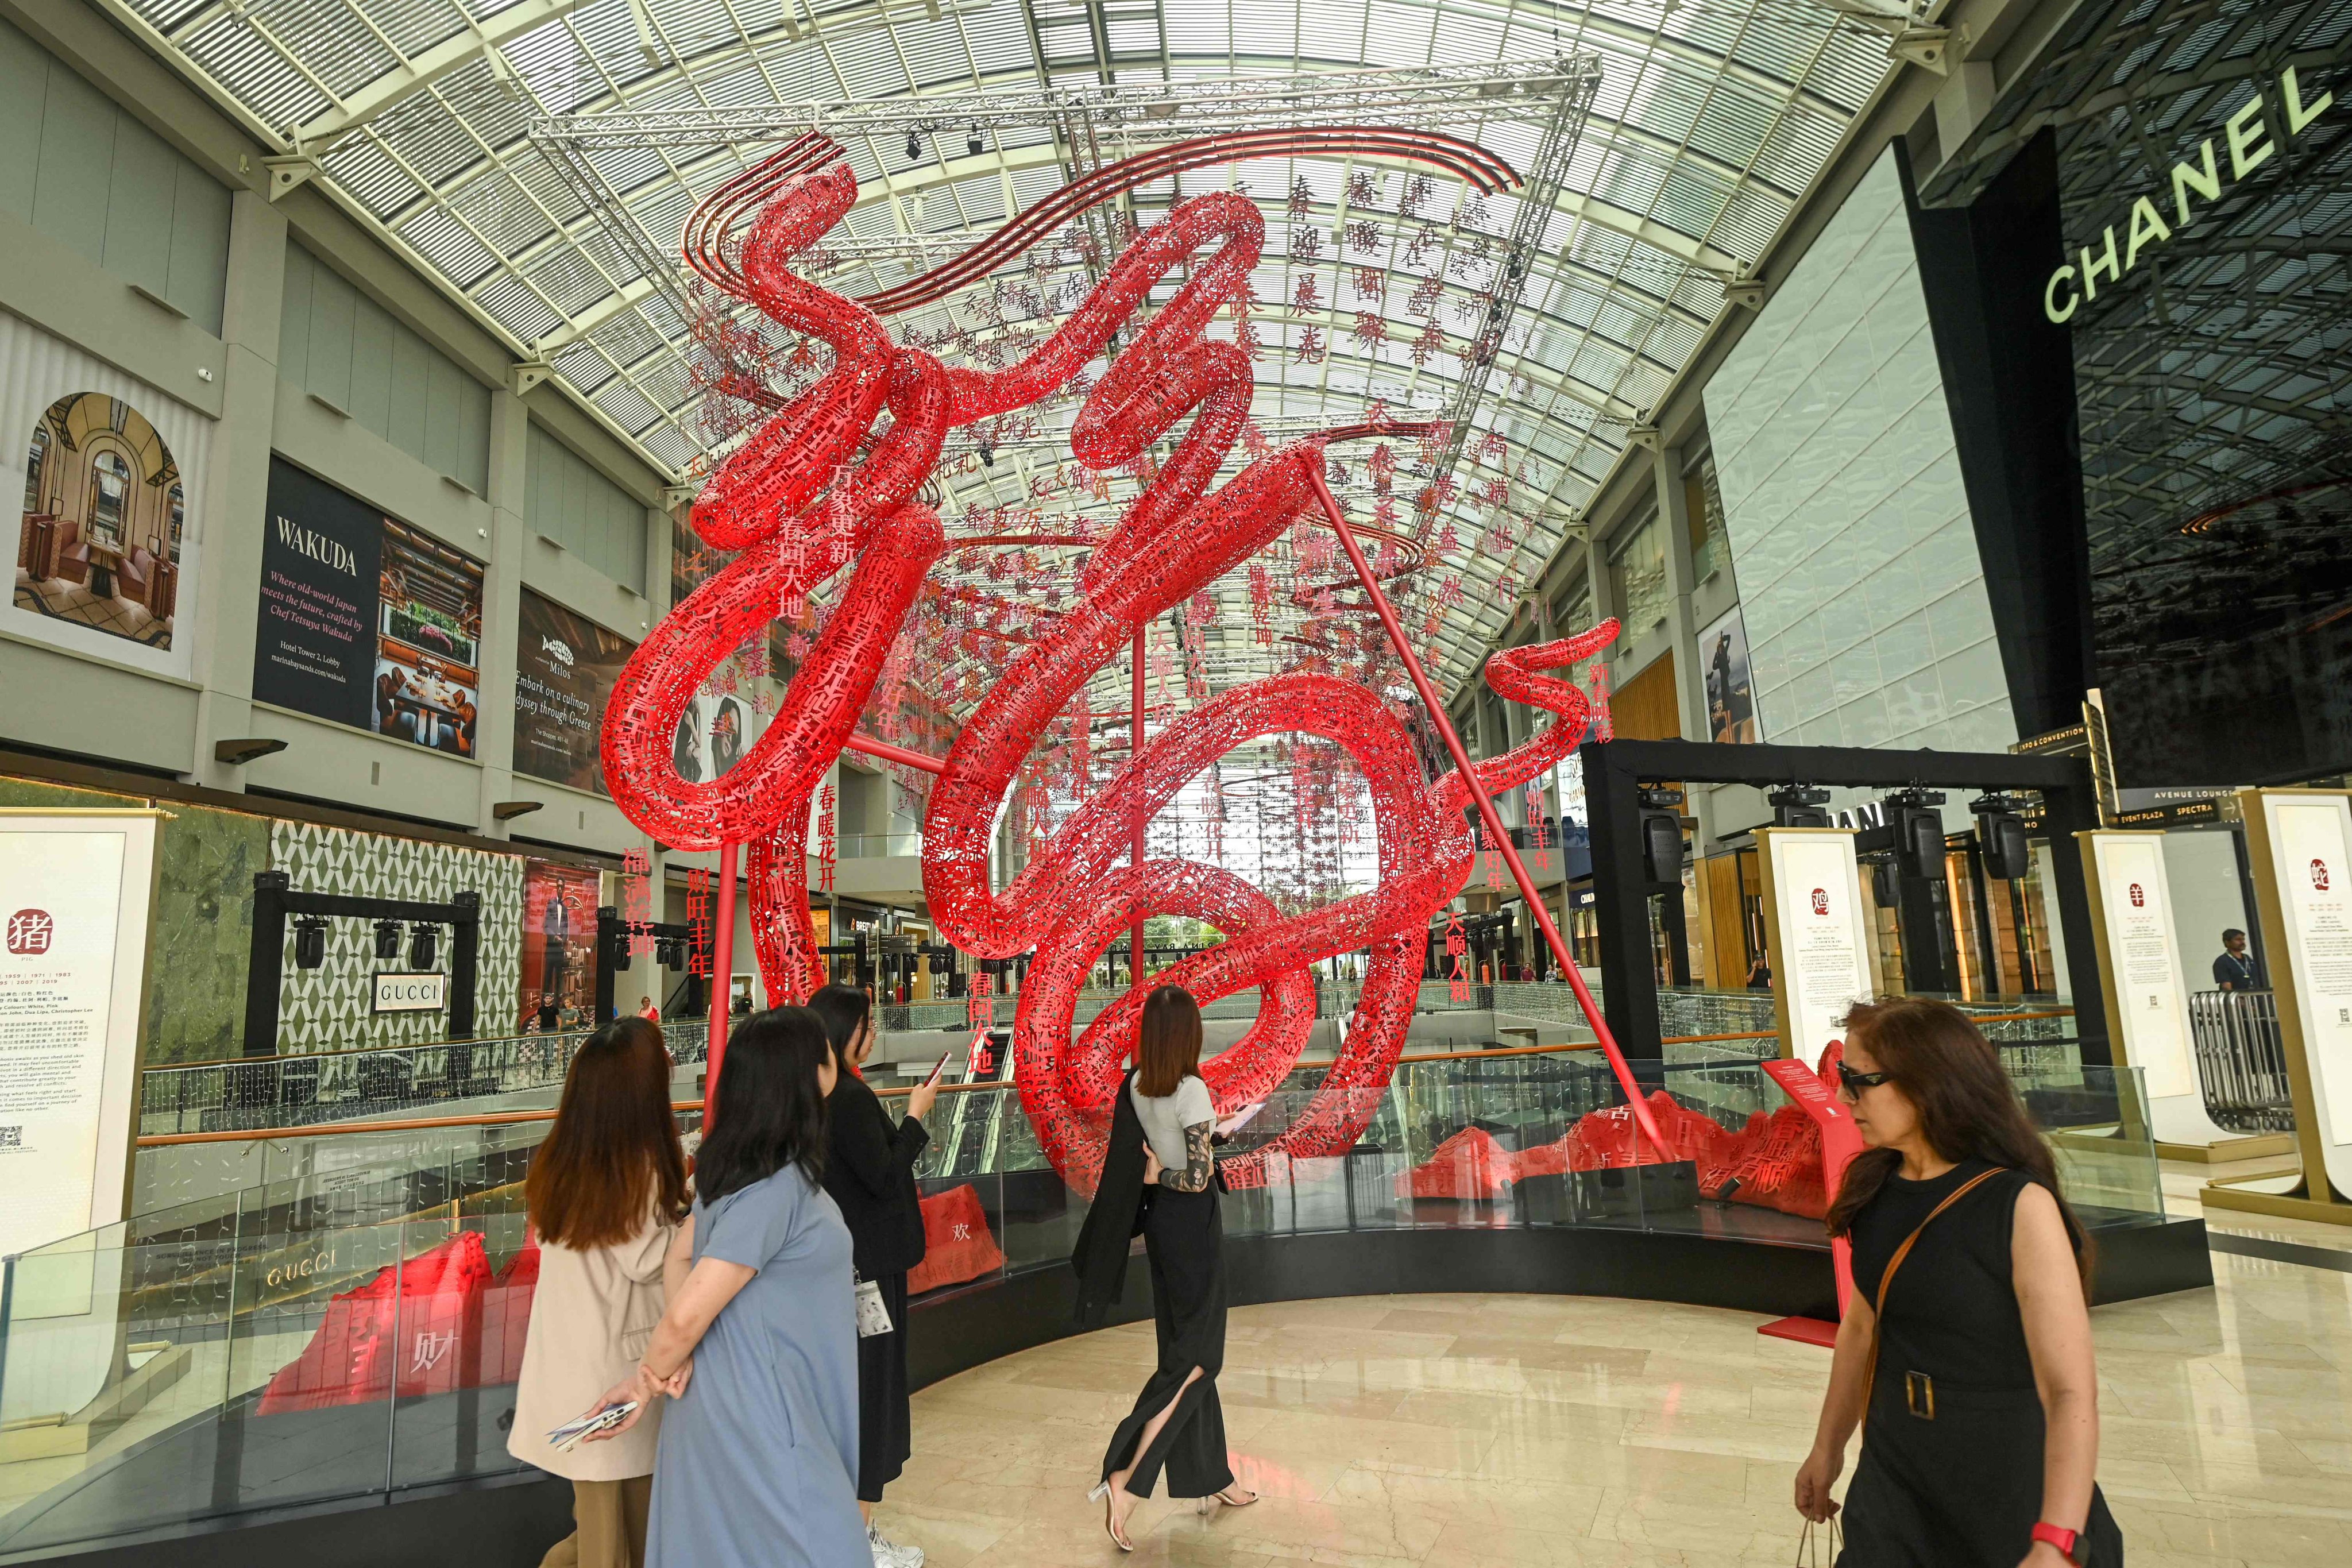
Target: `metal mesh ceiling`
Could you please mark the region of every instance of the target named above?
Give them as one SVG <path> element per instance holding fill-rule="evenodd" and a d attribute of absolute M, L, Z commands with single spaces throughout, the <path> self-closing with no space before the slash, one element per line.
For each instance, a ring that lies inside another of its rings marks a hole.
<path fill-rule="evenodd" d="M 589 210 L 527 133 L 535 116 L 910 97 L 1045 84 L 1150 81 L 1517 59 L 1567 51 L 1597 55 L 1602 81 L 1433 534 L 1452 538 L 1402 585 L 1449 689 L 1474 669 L 1624 445 L 1725 308 L 1724 285 L 1752 268 L 1890 68 L 1886 41 L 1815 0 L 1638 0 L 1583 7 L 1499 0 L 108 0 L 125 21 L 455 294 L 527 360 L 542 360 L 660 468 L 686 475 L 706 454 L 683 324 L 602 216 Z M 1139 222 L 1208 187 L 1244 189 L 1266 210 L 1267 245 L 1256 284 L 1260 426 L 1270 440 L 1360 419 L 1373 404 L 1431 415 L 1447 407 L 1479 300 L 1479 238 L 1508 228 L 1509 197 L 1465 212 L 1461 186 L 1443 179 L 1415 195 L 1403 169 L 1298 158 L 1203 171 L 1135 194 Z M 942 259 L 1071 177 L 1071 148 L 1043 128 L 990 135 L 976 154 L 956 132 L 929 136 L 915 159 L 898 141 L 865 137 L 849 147 L 862 193 L 848 234 L 937 239 Z M 950 527 L 1007 507 L 1106 520 L 1134 491 L 1072 483 L 1066 397 L 1019 432 L 999 432 L 986 464 L 969 445 L 941 479 Z M 1334 607 L 1302 571 L 1284 577 L 1269 638 L 1240 573 L 1220 586 L 1221 616 L 1171 655 L 1205 669 L 1213 691 L 1332 647 Z M 646 146 L 595 153 L 596 169 L 654 244 L 671 251 L 692 203 L 765 149 Z M 963 349 L 1045 324 L 1076 301 L 1084 272 L 1016 267 L 891 324 Z M 851 251 L 823 281 L 853 295 L 902 280 L 916 266 Z M 942 563 L 940 585 L 979 601 L 1002 589 L 975 551 Z M 1499 121 L 1468 133 L 1517 164 L 1532 150 L 1536 127 Z M 1375 500 L 1361 450 L 1345 453 L 1351 508 Z M 982 668 L 942 670 L 937 692 L 960 707 Z M 1379 661 L 1353 623 L 1336 630 L 1365 674 Z M 1066 573 L 1070 552 L 1035 551 L 1022 564 L 1031 574 Z M 1414 454 L 1402 450 L 1397 487 L 1409 530 Z M 1108 670 L 1102 706 L 1120 702 L 1123 674 Z"/>

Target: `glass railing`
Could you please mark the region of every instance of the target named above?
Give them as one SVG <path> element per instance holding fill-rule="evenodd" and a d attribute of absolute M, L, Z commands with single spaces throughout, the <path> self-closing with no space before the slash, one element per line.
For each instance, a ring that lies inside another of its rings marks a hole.
<path fill-rule="evenodd" d="M 0 1282 L 0 1559 L 50 1552 L 262 1510 L 371 1499 L 519 1469 L 504 1448 L 537 1265 L 521 1217 L 521 1184 L 547 1120 L 254 1142 L 285 1162 L 239 1191 L 159 1210 L 6 1260 Z M 1268 1146 L 1317 1100 L 1318 1067 L 1295 1071 L 1227 1152 L 1238 1178 L 1224 1200 L 1229 1234 L 1240 1237 L 1439 1227 L 1583 1226 L 1721 1236 L 1821 1247 L 1823 1195 L 1811 1126 L 1754 1058 L 1693 1048 L 1669 1058 L 1652 1102 L 1675 1159 L 1640 1151 L 1614 1079 L 1591 1049 L 1467 1053 L 1402 1060 L 1386 1087 L 1364 1089 L 1366 1128 L 1345 1153 L 1291 1159 Z M 1013 1087 L 986 1083 L 941 1095 L 919 1175 L 931 1248 L 909 1287 L 929 1300 L 1012 1273 L 1064 1267 L 1087 1205 L 1050 1169 Z M 2137 1079 L 2128 1069 L 2082 1067 L 2063 1046 L 2002 1053 L 2026 1102 L 2056 1146 L 2071 1199 L 2095 1226 L 2147 1224 L 2164 1212 Z"/>
<path fill-rule="evenodd" d="M 881 834 L 842 834 L 836 837 L 836 857 L 840 859 L 868 859 L 898 857 L 919 857 L 922 853 L 922 838 L 919 831 L 908 830 Z"/>

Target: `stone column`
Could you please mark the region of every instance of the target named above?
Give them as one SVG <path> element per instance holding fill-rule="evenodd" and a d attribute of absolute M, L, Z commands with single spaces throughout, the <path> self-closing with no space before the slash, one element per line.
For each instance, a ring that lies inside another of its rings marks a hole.
<path fill-rule="evenodd" d="M 283 299 L 287 223 L 263 197 L 247 190 L 233 193 L 223 324 L 225 345 L 222 405 L 199 500 L 204 539 L 203 570 L 196 584 L 193 675 L 199 686 L 193 782 L 227 791 L 243 791 L 244 770 L 215 760 L 215 743 L 253 734 L 251 700 Z"/>

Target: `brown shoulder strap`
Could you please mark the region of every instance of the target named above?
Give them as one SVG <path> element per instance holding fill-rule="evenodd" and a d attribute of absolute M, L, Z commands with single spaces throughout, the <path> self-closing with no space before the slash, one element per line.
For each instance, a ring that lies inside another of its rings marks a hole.
<path fill-rule="evenodd" d="M 1992 1177 L 2003 1173 L 2006 1167 L 1994 1167 L 1969 1179 L 1943 1199 L 1896 1248 L 1885 1268 L 1874 1299 L 1871 1342 L 1868 1349 L 1863 1389 L 1863 1420 L 1866 1425 L 1874 1379 L 1879 1337 L 1883 1325 L 1883 1310 L 1893 1279 L 1905 1258 L 1930 1224 L 1970 1192 Z"/>

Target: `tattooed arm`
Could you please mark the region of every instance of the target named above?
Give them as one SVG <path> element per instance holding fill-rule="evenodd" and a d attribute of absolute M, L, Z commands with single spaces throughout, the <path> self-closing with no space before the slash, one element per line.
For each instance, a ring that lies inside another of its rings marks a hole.
<path fill-rule="evenodd" d="M 1201 1192 L 1208 1187 L 1214 1171 L 1211 1142 L 1214 1123 L 1204 1121 L 1183 1128 L 1188 1163 L 1181 1172 L 1161 1171 L 1158 1184 L 1170 1190 L 1190 1193 Z"/>

